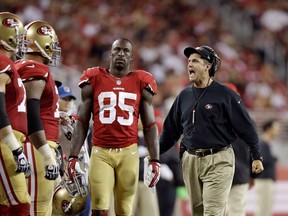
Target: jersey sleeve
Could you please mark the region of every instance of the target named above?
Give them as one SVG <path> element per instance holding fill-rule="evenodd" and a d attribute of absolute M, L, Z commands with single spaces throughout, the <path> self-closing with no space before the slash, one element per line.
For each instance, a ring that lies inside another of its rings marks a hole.
<path fill-rule="evenodd" d="M 81 88 L 85 86 L 86 85 L 91 83 L 91 78 L 95 76 L 99 73 L 100 69 L 99 67 L 92 67 L 94 68 L 89 68 L 83 72 L 83 73 L 80 78 L 80 80 L 78 84 L 79 87 Z"/>
<path fill-rule="evenodd" d="M 156 80 L 154 79 L 153 75 L 148 72 L 141 70 L 137 71 L 139 72 L 139 77 L 143 85 L 144 85 L 144 89 L 145 89 L 151 93 L 152 95 L 156 95 L 158 91 Z"/>

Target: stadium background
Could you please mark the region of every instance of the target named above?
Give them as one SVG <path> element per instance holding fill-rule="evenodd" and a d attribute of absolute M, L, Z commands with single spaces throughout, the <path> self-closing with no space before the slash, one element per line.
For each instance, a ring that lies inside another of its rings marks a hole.
<path fill-rule="evenodd" d="M 39 19 L 45 20 L 56 29 L 62 50 L 62 56 L 56 68 L 51 68 L 56 79 L 73 88 L 73 92 L 78 98 L 77 105 L 80 99 L 80 90 L 77 86 L 78 80 L 83 70 L 88 67 L 100 65 L 108 66 L 108 52 L 111 42 L 118 37 L 128 37 L 134 44 L 134 55 L 133 68 L 145 69 L 154 75 L 159 85 L 159 93 L 154 101 L 156 106 L 160 108 L 165 115 L 177 93 L 187 84 L 186 65 L 186 60 L 183 54 L 183 48 L 189 45 L 194 46 L 205 44 L 214 47 L 222 60 L 221 68 L 216 75 L 216 79 L 222 82 L 228 81 L 236 84 L 250 113 L 256 124 L 259 132 L 261 123 L 271 117 L 279 117 L 282 127 L 281 135 L 273 145 L 273 150 L 278 158 L 277 177 L 277 193 L 274 208 L 275 216 L 280 216 L 288 215 L 288 132 L 288 99 L 287 95 L 288 73 L 288 0 L 282 0 L 139 0 L 135 1 L 117 0 L 29 0 L 23 1 L 7 0 L 1 0 L 0 11 L 9 11 L 17 14 L 26 23 Z M 249 215 L 253 214 L 255 206 L 254 188 L 249 191 L 247 211 Z M 179 207 L 177 215 L 181 215 L 183 208 Z M 185 206 L 185 201 L 180 201 L 178 206 Z"/>

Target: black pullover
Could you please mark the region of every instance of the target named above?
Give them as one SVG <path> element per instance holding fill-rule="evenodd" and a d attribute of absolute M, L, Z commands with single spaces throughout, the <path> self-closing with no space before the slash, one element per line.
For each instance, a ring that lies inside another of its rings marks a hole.
<path fill-rule="evenodd" d="M 162 154 L 172 147 L 179 139 L 183 135 L 181 145 L 188 149 L 198 149 L 221 148 L 228 146 L 237 138 L 236 134 L 249 145 L 253 160 L 261 159 L 258 142 L 259 141 L 257 133 L 252 121 L 239 95 L 228 87 L 217 82 L 213 81 L 207 88 L 197 88 L 191 85 L 182 90 L 175 100 L 164 122 L 163 130 L 160 137 L 160 153 Z M 193 124 L 193 108 L 195 111 Z"/>

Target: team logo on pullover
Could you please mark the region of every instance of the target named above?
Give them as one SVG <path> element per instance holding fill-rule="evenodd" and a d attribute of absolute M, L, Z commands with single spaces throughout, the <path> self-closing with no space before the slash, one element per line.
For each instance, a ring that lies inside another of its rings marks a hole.
<path fill-rule="evenodd" d="M 207 104 L 206 103 L 205 108 L 209 110 L 213 108 L 214 107 L 210 104 Z"/>

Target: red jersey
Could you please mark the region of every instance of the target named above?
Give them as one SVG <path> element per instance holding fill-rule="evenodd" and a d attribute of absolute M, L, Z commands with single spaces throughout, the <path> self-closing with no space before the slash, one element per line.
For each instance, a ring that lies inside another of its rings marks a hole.
<path fill-rule="evenodd" d="M 25 89 L 20 77 L 17 72 L 14 64 L 12 60 L 5 55 L 1 54 L 0 55 L 0 73 L 6 73 L 10 76 L 11 82 L 7 85 L 6 86 L 6 92 L 5 96 L 6 102 L 6 110 L 10 120 L 11 126 L 13 129 L 23 133 L 23 134 L 27 135 L 27 123 L 26 102 L 26 98 Z"/>
<path fill-rule="evenodd" d="M 87 84 L 91 84 L 94 93 L 93 112 L 93 122 L 94 120 L 93 131 L 92 144 L 102 147 L 109 148 L 122 148 L 138 142 L 138 126 L 139 108 L 142 95 L 142 92 L 145 88 L 153 94 L 157 94 L 157 88 L 156 81 L 150 73 L 140 70 L 135 70 L 123 78 L 118 78 L 111 75 L 107 69 L 98 67 L 86 69 L 80 79 L 79 87 L 82 87 Z"/>
<path fill-rule="evenodd" d="M 40 113 L 43 126 L 46 136 L 47 140 L 56 142 L 58 140 L 59 128 L 59 121 L 58 98 L 59 100 L 58 91 L 55 82 L 51 74 L 48 66 L 39 62 L 30 60 L 22 60 L 15 63 L 15 64 L 19 74 L 23 82 L 34 80 L 39 80 L 41 79 L 46 81 L 46 85 L 41 96 L 40 101 Z"/>

